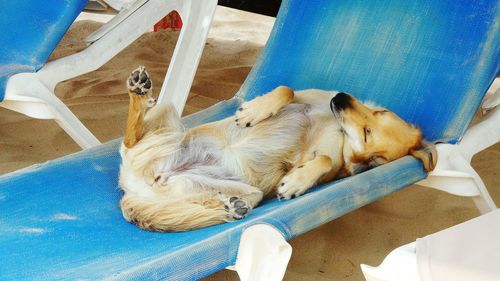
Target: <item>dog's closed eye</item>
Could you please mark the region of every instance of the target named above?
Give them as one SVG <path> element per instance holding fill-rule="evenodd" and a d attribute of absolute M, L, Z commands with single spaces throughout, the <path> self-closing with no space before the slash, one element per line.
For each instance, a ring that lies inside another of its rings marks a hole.
<path fill-rule="evenodd" d="M 368 135 L 372 134 L 371 133 L 371 129 L 370 128 L 366 128 L 365 126 L 364 131 L 364 141 L 366 144 Z"/>

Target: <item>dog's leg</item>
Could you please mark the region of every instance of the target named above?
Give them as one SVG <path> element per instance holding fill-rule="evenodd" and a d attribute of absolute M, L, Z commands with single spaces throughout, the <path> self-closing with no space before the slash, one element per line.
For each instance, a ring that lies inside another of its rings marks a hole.
<path fill-rule="evenodd" d="M 127 85 L 130 101 L 126 132 L 125 134 L 124 143 L 127 148 L 134 146 L 146 133 L 161 130 L 180 132 L 184 130 L 179 115 L 172 104 L 168 103 L 155 106 L 157 100 L 152 97 L 152 81 L 144 66 L 141 66 L 133 71 L 127 80 Z"/>
<path fill-rule="evenodd" d="M 220 192 L 220 196 L 228 213 L 228 216 L 238 220 L 246 217 L 249 211 L 254 208 L 259 204 L 263 197 L 263 192 L 257 188 L 240 182 L 230 181 L 224 181 L 219 184 Z"/>
<path fill-rule="evenodd" d="M 310 160 L 305 162 L 294 168 L 286 175 L 282 179 L 278 187 L 277 197 L 281 199 L 290 199 L 303 194 L 310 188 L 316 185 L 324 175 L 333 169 L 333 163 L 331 158 L 325 155 L 319 155 Z"/>
<path fill-rule="evenodd" d="M 236 113 L 235 120 L 236 124 L 241 127 L 250 127 L 276 114 L 281 109 L 292 102 L 294 98 L 294 93 L 289 87 L 281 86 L 264 95 L 243 103 Z"/>
<path fill-rule="evenodd" d="M 126 130 L 124 140 L 124 145 L 128 148 L 132 147 L 143 137 L 143 124 L 146 108 L 153 106 L 156 101 L 151 97 L 152 87 L 152 82 L 144 67 L 142 66 L 132 72 L 127 81 L 127 87 L 130 99 Z"/>
<path fill-rule="evenodd" d="M 304 149 L 300 159 L 288 173 L 283 178 L 278 186 L 278 198 L 289 199 L 301 195 L 310 188 L 321 182 L 325 182 L 330 181 L 338 176 L 343 166 L 342 150 L 343 144 L 343 138 L 337 122 L 330 117 L 320 114 L 313 119 L 311 130 L 308 135 L 305 143 L 307 144 Z"/>
<path fill-rule="evenodd" d="M 232 180 L 216 179 L 210 177 L 197 175 L 185 175 L 187 176 L 178 177 L 171 180 L 158 181 L 159 185 L 155 187 L 157 192 L 166 194 L 171 197 L 180 196 L 190 196 L 201 205 L 205 205 L 205 202 L 211 202 L 210 205 L 217 207 L 223 206 L 228 213 L 229 219 L 240 219 L 246 216 L 248 212 L 259 204 L 263 197 L 263 192 L 258 188 L 239 181 Z M 219 200 L 218 204 L 215 203 Z"/>
<path fill-rule="evenodd" d="M 174 188 L 178 194 L 171 194 L 168 186 L 162 187 L 157 187 L 158 197 L 145 197 L 136 195 L 132 193 L 126 193 L 120 203 L 124 217 L 144 229 L 158 231 L 185 231 L 204 227 L 244 218 L 253 207 L 257 206 L 262 199 L 263 195 L 259 189 L 237 181 L 213 179 L 205 177 L 203 179 L 189 176 L 190 180 L 196 180 L 191 184 L 186 184 L 187 181 L 171 182 L 171 192 Z M 165 188 L 165 194 L 161 194 L 161 188 Z M 196 183 L 197 180 L 202 180 L 202 185 Z"/>
<path fill-rule="evenodd" d="M 159 104 L 150 109 L 145 115 L 144 119 L 143 130 L 144 135 L 149 132 L 163 131 L 176 132 L 182 132 L 185 130 L 183 125 L 182 125 L 180 117 L 175 108 L 171 103 L 167 103 L 163 104 Z"/>

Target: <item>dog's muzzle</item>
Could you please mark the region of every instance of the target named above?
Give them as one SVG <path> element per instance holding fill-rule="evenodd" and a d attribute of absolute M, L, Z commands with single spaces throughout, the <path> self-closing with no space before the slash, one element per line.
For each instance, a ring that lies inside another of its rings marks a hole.
<path fill-rule="evenodd" d="M 333 113 L 341 111 L 346 108 L 351 106 L 352 97 L 346 93 L 340 92 L 331 99 L 330 103 L 330 107 Z"/>

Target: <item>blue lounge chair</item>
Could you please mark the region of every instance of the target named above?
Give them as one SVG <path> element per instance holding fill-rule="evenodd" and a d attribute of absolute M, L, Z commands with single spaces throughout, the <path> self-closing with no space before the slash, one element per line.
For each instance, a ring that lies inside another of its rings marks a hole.
<path fill-rule="evenodd" d="M 357 175 L 315 188 L 303 196 L 287 201 L 267 200 L 243 220 L 183 233 L 154 233 L 141 230 L 123 219 L 118 204 L 122 194 L 116 186 L 120 159 L 118 153 L 119 139 L 84 151 L 0 177 L 0 280 L 100 279 L 119 280 L 195 280 L 235 264 L 242 280 L 280 280 L 290 252 L 282 242 L 280 248 L 263 246 L 268 239 L 290 239 L 382 197 L 427 177 L 420 162 L 408 156 Z M 341 90 L 386 106 L 407 120 L 420 126 L 429 141 L 444 143 L 445 147 L 458 145 L 489 86 L 500 69 L 500 1 L 480 1 L 470 2 L 418 0 L 368 2 L 359 0 L 308 0 L 300 1 L 284 0 L 270 38 L 258 61 L 235 98 L 220 103 L 199 113 L 183 118 L 187 127 L 231 116 L 241 103 L 280 85 L 287 85 L 295 89 L 316 88 Z M 240 238 L 261 226 L 256 232 L 269 234 L 241 240 L 259 240 L 253 247 L 254 252 L 265 252 L 260 260 L 268 261 L 276 267 L 252 269 L 260 265 L 252 259 L 252 243 L 240 243 Z M 492 200 L 482 191 L 478 196 L 480 201 Z M 498 139 L 482 142 L 485 146 Z M 484 206 L 493 209 L 491 201 Z"/>

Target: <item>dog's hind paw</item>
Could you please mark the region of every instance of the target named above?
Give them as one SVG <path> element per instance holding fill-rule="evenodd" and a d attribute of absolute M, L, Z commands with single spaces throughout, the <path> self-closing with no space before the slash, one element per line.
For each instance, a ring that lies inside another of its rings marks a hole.
<path fill-rule="evenodd" d="M 133 92 L 138 95 L 145 95 L 151 91 L 152 87 L 152 80 L 151 80 L 149 75 L 144 66 L 139 66 L 138 68 L 133 71 L 130 75 L 127 80 L 127 87 L 131 93 L 132 92 Z"/>
<path fill-rule="evenodd" d="M 242 199 L 238 197 L 231 197 L 223 200 L 224 202 L 225 208 L 228 213 L 229 216 L 233 219 L 239 220 L 242 219 L 247 216 L 248 212 L 252 209 L 249 203 Z"/>

